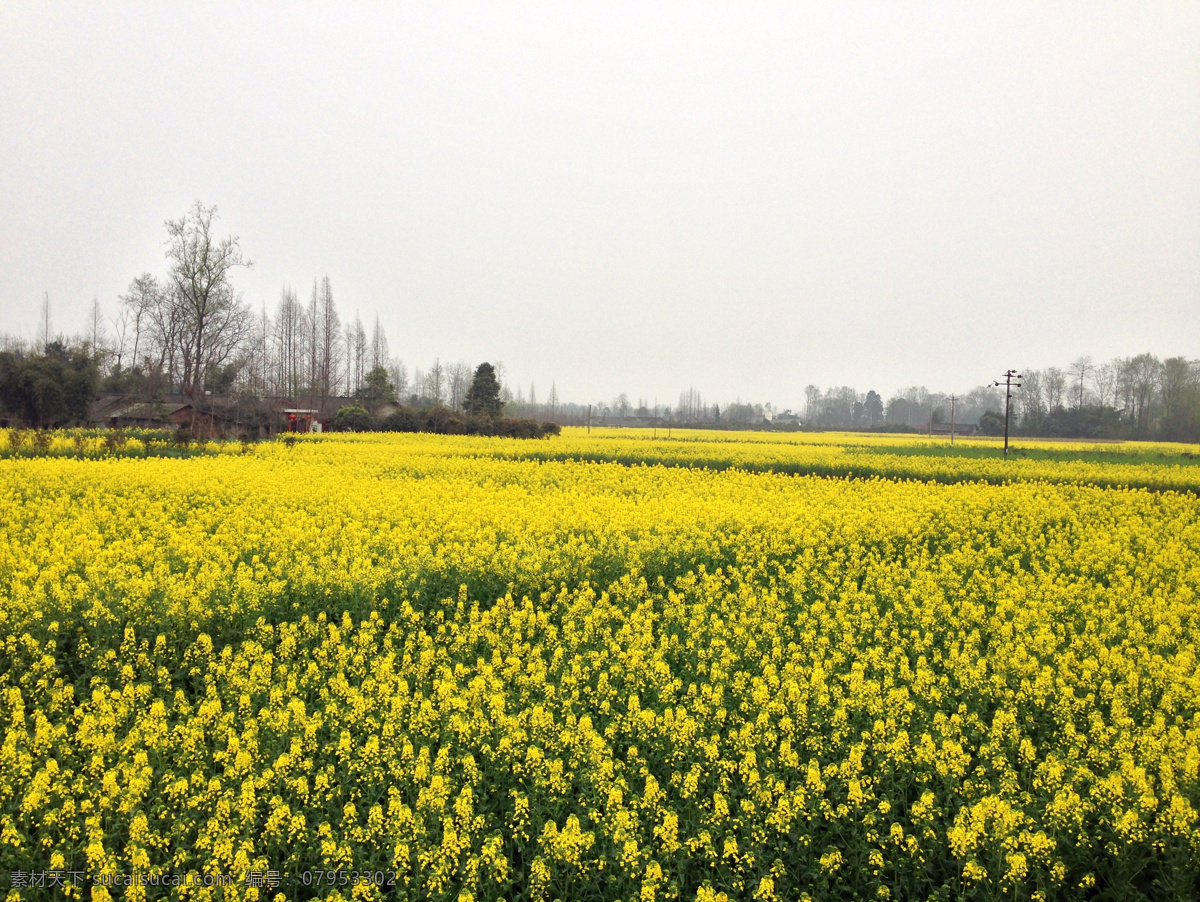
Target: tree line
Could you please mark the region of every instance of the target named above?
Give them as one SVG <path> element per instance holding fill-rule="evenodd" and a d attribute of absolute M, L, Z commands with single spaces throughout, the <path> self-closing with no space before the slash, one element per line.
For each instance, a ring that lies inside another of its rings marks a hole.
<path fill-rule="evenodd" d="M 478 367 L 463 360 L 408 369 L 400 358 L 392 356 L 378 315 L 369 329 L 358 314 L 343 322 L 329 277 L 315 279 L 305 301 L 286 285 L 272 313 L 263 306 L 256 314 L 234 289 L 233 273 L 254 264 L 242 254 L 239 238 L 217 235 L 216 209 L 197 202 L 181 219 L 167 221 L 166 269 L 160 276 L 146 271 L 133 279 L 110 318 L 95 299 L 83 331 L 73 339 L 52 333 L 49 297 L 44 298 L 35 342 L 0 335 L 0 413 L 30 425 L 57 425 L 85 420 L 88 400 L 98 392 L 118 392 L 143 401 L 175 396 L 200 404 L 212 398 L 274 399 L 324 411 L 332 405 L 362 407 L 373 419 L 381 404 L 396 403 L 420 412 L 446 408 L 438 423 L 466 422 L 472 418 L 468 398 Z M 693 386 L 682 391 L 674 405 L 621 394 L 611 400 L 584 404 L 560 401 L 554 382 L 542 400 L 534 384 L 514 387 L 506 382 L 504 364 L 493 367 L 502 412 L 514 418 L 583 425 L 643 421 L 732 428 L 769 425 L 816 429 L 923 430 L 950 419 L 992 433 L 1003 430 L 1004 395 L 996 386 L 980 385 L 958 396 L 914 386 L 896 392 L 887 400 L 873 389 L 862 394 L 851 386 L 805 386 L 800 408 L 777 410 L 769 403 L 707 401 Z M 1012 401 L 1012 430 L 1017 434 L 1066 437 L 1200 441 L 1200 361 L 1145 353 L 1099 363 L 1082 356 L 1064 368 L 1026 369 Z"/>
<path fill-rule="evenodd" d="M 1097 363 L 1089 356 L 1080 357 L 1066 367 L 1028 368 L 1021 371 L 1021 386 L 1014 390 L 1010 404 L 1011 431 L 1019 435 L 1066 438 L 1158 440 L 1188 442 L 1200 442 L 1200 360 L 1178 357 L 1160 359 L 1151 352 Z M 895 393 L 886 403 L 873 391 L 862 394 L 847 386 L 824 389 L 811 384 L 805 388 L 804 422 L 811 427 L 855 429 L 889 428 L 919 431 L 933 424 L 949 422 L 952 414 L 958 424 L 978 425 L 984 434 L 1003 433 L 1005 400 L 1003 388 L 982 384 L 961 395 L 953 396 L 916 385 Z"/>
<path fill-rule="evenodd" d="M 464 421 L 481 417 L 469 409 L 468 396 L 479 367 L 462 360 L 409 370 L 401 359 L 390 354 L 387 337 L 377 315 L 368 329 L 359 315 L 342 322 L 329 276 L 314 280 L 310 295 L 302 301 L 293 287 L 285 286 L 274 310 L 254 312 L 233 287 L 233 273 L 254 264 L 243 255 L 238 237 L 217 235 L 216 208 L 197 203 L 181 219 L 167 221 L 166 271 L 161 276 L 147 271 L 135 277 L 118 300 L 115 313 L 107 318 L 98 300 L 94 300 L 83 330 L 71 339 L 52 330 L 49 296 L 43 299 L 36 339 L 31 343 L 9 335 L 0 336 L 0 408 L 7 416 L 38 427 L 86 421 L 86 406 L 61 400 L 112 392 L 147 401 L 175 397 L 200 405 L 231 396 L 249 402 L 275 399 L 322 411 L 339 406 L 401 404 L 420 411 L 444 408 Z M 547 404 L 527 403 L 499 380 L 500 404 L 512 401 L 516 417 L 553 416 L 558 400 L 553 385 Z M 501 362 L 492 371 L 501 381 L 505 370 Z"/>

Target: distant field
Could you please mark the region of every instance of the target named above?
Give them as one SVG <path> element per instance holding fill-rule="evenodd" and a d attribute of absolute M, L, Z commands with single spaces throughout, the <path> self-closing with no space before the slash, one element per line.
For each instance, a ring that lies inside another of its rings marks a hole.
<path fill-rule="evenodd" d="M 186 450 L 58 437 L 39 453 L 0 450 L 0 891 L 13 873 L 65 869 L 93 875 L 237 874 L 230 888 L 142 886 L 145 898 L 654 899 L 1194 900 L 1200 896 L 1200 475 L 1195 446 L 1021 442 L 1008 462 L 992 440 L 933 442 L 922 437 L 568 429 L 550 441 L 370 434 Z M 270 892 L 244 883 L 271 870 L 280 875 Z M 12 898 L 50 898 L 44 891 L 14 888 Z"/>
<path fill-rule="evenodd" d="M 589 432 L 577 427 L 567 429 L 556 442 L 513 446 L 497 453 L 533 459 L 609 461 L 627 464 L 656 464 L 723 469 L 733 466 L 751 471 L 806 475 L 899 478 L 947 483 L 969 481 L 1000 483 L 1012 481 L 1038 481 L 1200 492 L 1200 445 L 1128 442 L 1103 444 L 1076 442 L 1024 441 L 1013 443 L 1006 461 L 1000 439 L 947 440 L 905 435 L 850 433 L 785 433 L 670 430 L 594 429 Z"/>

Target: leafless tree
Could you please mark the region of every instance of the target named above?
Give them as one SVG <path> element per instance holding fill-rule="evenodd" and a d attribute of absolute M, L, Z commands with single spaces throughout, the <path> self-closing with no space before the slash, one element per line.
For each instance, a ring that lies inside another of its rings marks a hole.
<path fill-rule="evenodd" d="M 396 356 L 390 363 L 388 368 L 389 376 L 395 389 L 397 399 L 403 401 L 409 389 L 409 382 L 407 368 L 401 359 Z"/>
<path fill-rule="evenodd" d="M 366 366 L 368 359 L 368 345 L 366 333 L 360 317 L 356 314 L 353 343 L 354 351 L 354 392 L 365 384 Z"/>
<path fill-rule="evenodd" d="M 810 423 L 814 422 L 818 416 L 820 411 L 821 392 L 818 386 L 814 384 L 809 384 L 805 389 L 806 408 L 805 411 L 805 420 Z"/>
<path fill-rule="evenodd" d="M 39 325 L 39 334 L 38 343 L 40 352 L 44 354 L 49 347 L 51 339 L 50 326 L 50 300 L 47 290 L 44 294 L 41 306 Z"/>
<path fill-rule="evenodd" d="M 1092 357 L 1084 355 L 1079 357 L 1069 365 L 1069 373 L 1076 382 L 1078 389 L 1075 408 L 1080 409 L 1084 406 L 1084 391 L 1085 381 L 1094 369 Z"/>
<path fill-rule="evenodd" d="M 1126 376 L 1131 404 L 1129 411 L 1131 424 L 1137 437 L 1142 438 L 1149 435 L 1151 408 L 1159 383 L 1161 371 L 1161 364 L 1156 356 L 1149 353 L 1144 353 L 1130 359 L 1125 366 Z"/>
<path fill-rule="evenodd" d="M 319 374 L 320 393 L 322 405 L 334 391 L 339 381 L 339 374 L 341 355 L 341 334 L 340 321 L 333 298 L 330 278 L 327 274 L 321 283 L 320 291 L 319 310 L 320 333 Z"/>
<path fill-rule="evenodd" d="M 390 356 L 385 332 L 380 322 L 379 316 L 376 315 L 371 339 L 370 352 L 370 370 L 379 367 L 386 367 Z"/>
<path fill-rule="evenodd" d="M 122 369 L 127 351 L 129 347 L 128 343 L 131 337 L 130 332 L 132 321 L 132 316 L 130 311 L 122 305 L 118 309 L 116 314 L 110 320 L 114 332 L 113 341 L 114 367 L 118 372 Z"/>
<path fill-rule="evenodd" d="M 681 392 L 678 407 L 679 418 L 685 422 L 693 422 L 702 418 L 704 411 L 703 401 L 699 392 L 694 387 L 690 387 Z M 628 405 L 628 400 L 626 396 L 624 404 Z"/>
<path fill-rule="evenodd" d="M 450 407 L 455 410 L 461 410 L 466 393 L 469 388 L 472 379 L 473 369 L 466 361 L 459 361 L 447 366 L 446 370 Z"/>
<path fill-rule="evenodd" d="M 426 377 L 426 395 L 435 405 L 442 403 L 445 391 L 445 369 L 440 363 L 440 359 L 436 359 Z"/>
<path fill-rule="evenodd" d="M 292 288 L 285 286 L 282 290 L 273 330 L 275 338 L 275 365 L 277 390 L 280 395 L 294 400 L 300 394 L 302 379 L 302 362 L 304 358 L 304 313 Z"/>
<path fill-rule="evenodd" d="M 1060 369 L 1056 367 L 1051 367 L 1044 370 L 1044 390 L 1047 406 L 1050 413 L 1063 409 L 1063 402 L 1066 390 L 1066 374 Z"/>
<path fill-rule="evenodd" d="M 1028 425 L 1041 419 L 1047 411 L 1045 392 L 1045 380 L 1041 371 L 1029 368 L 1022 371 L 1020 389 L 1015 393 L 1015 397 L 1019 399 L 1019 404 L 1022 420 Z"/>
<path fill-rule="evenodd" d="M 88 324 L 88 343 L 90 347 L 90 355 L 93 361 L 102 372 L 106 372 L 108 354 L 107 349 L 107 337 L 105 329 L 103 312 L 98 298 L 94 297 L 90 312 Z"/>
<path fill-rule="evenodd" d="M 1117 367 L 1112 363 L 1105 363 L 1093 368 L 1092 373 L 1092 383 L 1096 396 L 1096 403 L 1102 407 L 1112 406 L 1116 401 Z"/>
<path fill-rule="evenodd" d="M 1184 417 L 1188 403 L 1196 384 L 1197 367 L 1184 357 L 1173 357 L 1162 361 L 1160 372 L 1162 418 L 1167 421 L 1179 421 Z"/>
<path fill-rule="evenodd" d="M 142 355 L 151 350 L 146 347 L 147 340 L 156 338 L 165 342 L 172 342 L 174 337 L 170 330 L 165 334 L 147 334 L 158 331 L 155 327 L 161 321 L 170 321 L 172 316 L 163 317 L 159 308 L 167 302 L 156 277 L 149 273 L 143 273 L 132 281 L 127 293 L 119 297 L 127 325 L 122 331 L 123 341 L 130 341 L 130 367 L 137 367 L 142 364 Z M 124 338 L 127 329 L 132 329 L 132 336 Z"/>
<path fill-rule="evenodd" d="M 243 257 L 238 238 L 231 236 L 218 240 L 212 227 L 217 212 L 216 207 L 205 207 L 198 201 L 181 220 L 167 220 L 169 271 L 168 275 L 172 299 L 181 309 L 180 349 L 183 391 L 191 397 L 201 392 L 210 371 L 226 362 L 244 335 L 249 322 L 248 311 L 237 296 L 230 281 L 230 275 L 235 268 L 251 266 L 251 262 Z"/>

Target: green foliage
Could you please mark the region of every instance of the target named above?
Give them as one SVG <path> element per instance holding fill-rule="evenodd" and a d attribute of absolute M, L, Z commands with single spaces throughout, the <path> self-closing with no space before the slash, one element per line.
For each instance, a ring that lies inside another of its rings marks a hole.
<path fill-rule="evenodd" d="M 1004 435 L 1005 420 L 1004 415 L 993 411 L 987 411 L 980 417 L 979 424 L 980 431 L 985 435 L 995 436 Z"/>
<path fill-rule="evenodd" d="M 494 367 L 489 363 L 484 362 L 477 367 L 471 384 L 464 400 L 464 408 L 469 415 L 476 417 L 500 418 L 503 406 L 500 396 L 500 387 L 496 377 Z"/>
<path fill-rule="evenodd" d="M 372 431 L 377 428 L 377 421 L 367 410 L 360 405 L 348 405 L 340 408 L 334 418 L 332 426 L 333 431 L 344 432 L 361 432 Z"/>
<path fill-rule="evenodd" d="M 357 396 L 370 402 L 379 402 L 395 400 L 396 390 L 384 366 L 374 366 L 366 376 L 364 386 L 358 391 Z"/>
<path fill-rule="evenodd" d="M 62 342 L 52 342 L 42 355 L 30 355 L 19 352 L 0 352 L 0 406 L 12 416 L 29 426 L 37 428 L 53 427 L 86 422 L 99 376 L 91 357 L 81 350 L 67 348 Z"/>
<path fill-rule="evenodd" d="M 561 427 L 553 423 L 540 423 L 530 419 L 477 417 L 471 416 L 463 417 L 441 404 L 429 409 L 417 409 L 401 407 L 378 422 L 376 427 L 379 431 L 394 432 L 420 432 L 447 435 L 478 435 L 520 438 L 540 438 L 561 434 Z"/>

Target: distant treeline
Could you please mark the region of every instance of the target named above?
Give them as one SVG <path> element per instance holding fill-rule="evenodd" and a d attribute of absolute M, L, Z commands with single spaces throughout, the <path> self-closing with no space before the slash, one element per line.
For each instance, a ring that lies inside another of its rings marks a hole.
<path fill-rule="evenodd" d="M 462 361 L 412 369 L 391 354 L 378 316 L 369 331 L 356 313 L 353 323 L 340 318 L 329 277 L 314 281 L 306 304 L 286 286 L 273 313 L 253 310 L 234 290 L 230 275 L 245 264 L 237 237 L 218 239 L 215 230 L 216 209 L 197 203 L 183 218 L 167 223 L 166 269 L 162 276 L 146 272 L 134 278 L 110 316 L 96 299 L 80 336 L 70 340 L 52 333 L 49 297 L 44 298 L 37 335 L 32 342 L 0 334 L 0 419 L 41 427 L 83 422 L 98 390 L 147 401 L 183 395 L 199 407 L 225 397 L 242 400 L 291 399 L 293 406 L 324 411 L 343 397 L 355 398 L 368 412 L 397 401 L 427 422 L 441 423 L 449 415 L 471 429 L 468 396 L 477 367 Z M 498 402 L 509 417 L 577 425 L 652 420 L 678 426 L 879 430 L 924 430 L 950 420 L 992 433 L 1003 430 L 1004 391 L 985 384 L 957 396 L 912 386 L 886 399 L 874 390 L 861 393 L 852 387 L 796 386 L 797 409 L 780 409 L 769 403 L 707 403 L 693 386 L 683 391 L 674 405 L 620 394 L 610 402 L 576 403 L 560 401 L 554 382 L 542 400 L 532 382 L 527 391 L 506 381 L 503 364 L 494 363 Z M 1200 441 L 1200 361 L 1182 357 L 1162 359 L 1148 353 L 1097 364 L 1082 356 L 1068 366 L 1026 370 L 1012 400 L 1010 428 L 1017 434 L 1068 437 Z"/>
<path fill-rule="evenodd" d="M 560 434 L 561 427 L 554 423 L 518 418 L 461 415 L 444 406 L 425 409 L 400 406 L 381 417 L 375 416 L 361 405 L 342 406 L 331 424 L 332 431 L 353 432 L 424 432 L 452 435 L 481 435 L 520 438 L 540 438 Z"/>
<path fill-rule="evenodd" d="M 1025 369 L 1010 401 L 1010 432 L 1019 435 L 1068 438 L 1157 440 L 1188 442 L 1200 442 L 1200 360 L 1177 357 L 1162 359 L 1146 353 L 1097 364 L 1089 357 L 1080 357 L 1065 368 Z M 1005 390 L 988 384 L 953 397 L 917 386 L 896 393 L 885 404 L 876 392 L 861 394 L 849 386 L 823 390 L 812 384 L 806 388 L 805 425 L 849 429 L 877 428 L 883 424 L 924 429 L 939 423 L 977 424 L 985 434 L 1001 434 L 1004 428 Z"/>

